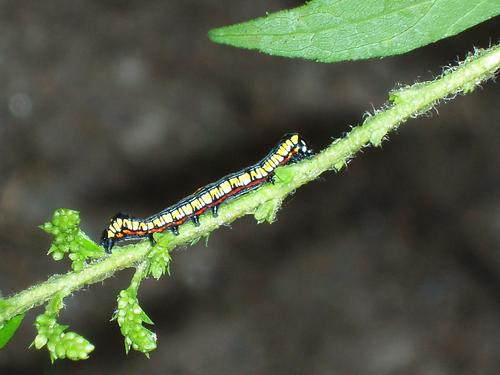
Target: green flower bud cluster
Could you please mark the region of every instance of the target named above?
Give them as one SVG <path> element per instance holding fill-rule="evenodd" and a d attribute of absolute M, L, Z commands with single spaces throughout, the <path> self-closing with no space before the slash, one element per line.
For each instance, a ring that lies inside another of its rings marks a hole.
<path fill-rule="evenodd" d="M 121 331 L 125 339 L 125 348 L 127 355 L 131 347 L 135 350 L 143 353 L 149 358 L 148 353 L 156 349 L 156 334 L 143 326 L 141 323 L 154 324 L 150 318 L 146 314 L 139 305 L 135 289 L 129 288 L 120 292 L 117 301 L 118 307 L 113 317 L 118 322 Z"/>
<path fill-rule="evenodd" d="M 63 305 L 61 295 L 57 294 L 48 304 L 45 312 L 36 318 L 35 325 L 38 333 L 32 344 L 36 349 L 40 349 L 46 345 L 52 362 L 57 359 L 62 359 L 67 358 L 74 361 L 87 359 L 90 352 L 94 351 L 94 345 L 81 336 L 74 332 L 65 332 L 68 326 L 59 324 L 56 320 Z"/>
<path fill-rule="evenodd" d="M 162 275 L 166 273 L 170 276 L 170 263 L 171 259 L 170 252 L 171 249 L 158 243 L 157 243 L 150 252 L 148 256 L 149 258 L 149 272 L 155 279 L 159 279 Z"/>
<path fill-rule="evenodd" d="M 82 270 L 85 264 L 86 258 L 97 258 L 103 256 L 104 252 L 103 248 L 94 243 L 79 227 L 80 221 L 79 212 L 68 209 L 59 209 L 55 211 L 51 222 L 47 222 L 40 226 L 42 230 L 53 235 L 54 239 L 49 249 L 48 254 L 52 254 L 53 259 L 57 261 L 63 259 L 65 253 L 69 253 L 68 257 L 72 260 L 72 266 L 73 270 L 78 271 Z"/>

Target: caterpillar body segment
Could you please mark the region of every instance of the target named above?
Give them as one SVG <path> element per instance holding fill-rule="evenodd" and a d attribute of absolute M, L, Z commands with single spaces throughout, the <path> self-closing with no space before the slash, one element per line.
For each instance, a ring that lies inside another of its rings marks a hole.
<path fill-rule="evenodd" d="M 188 221 L 192 221 L 196 226 L 200 225 L 199 217 L 209 209 L 216 218 L 219 205 L 228 200 L 253 190 L 268 182 L 273 182 L 275 168 L 295 162 L 312 155 L 314 153 L 297 133 L 291 133 L 285 135 L 275 147 L 261 160 L 255 164 L 240 171 L 228 175 L 215 182 L 199 189 L 192 194 L 184 198 L 177 203 L 149 217 L 142 219 L 133 217 L 127 214 L 119 213 L 112 218 L 107 228 L 103 231 L 101 244 L 109 254 L 115 243 L 124 240 L 138 239 L 147 237 L 153 242 L 153 234 L 169 230 L 178 235 L 180 226 Z"/>

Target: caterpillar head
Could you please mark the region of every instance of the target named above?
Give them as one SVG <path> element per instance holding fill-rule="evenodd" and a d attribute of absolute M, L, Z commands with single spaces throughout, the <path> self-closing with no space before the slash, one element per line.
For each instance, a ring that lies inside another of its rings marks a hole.
<path fill-rule="evenodd" d="M 101 244 L 105 249 L 107 253 L 111 253 L 111 251 L 116 241 L 120 240 L 124 235 L 122 231 L 123 227 L 123 219 L 129 219 L 130 215 L 123 213 L 117 213 L 114 217 L 110 219 L 110 222 L 108 226 L 103 232 L 101 238 Z"/>
<path fill-rule="evenodd" d="M 301 138 L 298 144 L 298 154 L 299 154 L 303 157 L 309 157 L 313 155 L 314 153 L 313 149 L 308 146 L 304 139 Z"/>
<path fill-rule="evenodd" d="M 293 162 L 297 162 L 305 158 L 307 158 L 313 155 L 314 151 L 308 145 L 305 140 L 300 137 L 299 137 L 297 141 L 293 151 L 293 155 L 291 161 Z"/>

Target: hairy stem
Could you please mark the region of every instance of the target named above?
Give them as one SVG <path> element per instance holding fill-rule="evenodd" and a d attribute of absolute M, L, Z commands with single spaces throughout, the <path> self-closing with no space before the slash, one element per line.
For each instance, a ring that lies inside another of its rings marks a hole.
<path fill-rule="evenodd" d="M 500 44 L 480 52 L 477 52 L 435 80 L 414 85 L 391 93 L 391 105 L 365 120 L 363 124 L 354 128 L 344 137 L 335 141 L 327 148 L 312 158 L 297 164 L 285 167 L 292 177 L 283 183 L 269 184 L 222 206 L 217 218 L 205 214 L 201 219 L 203 225 L 196 227 L 190 223 L 182 225 L 180 236 L 174 236 L 168 233 L 160 238 L 160 243 L 168 243 L 168 247 L 172 249 L 177 246 L 192 243 L 223 225 L 227 225 L 236 219 L 247 214 L 253 214 L 258 207 L 269 201 L 279 201 L 302 185 L 314 180 L 321 174 L 332 169 L 340 169 L 357 152 L 370 144 L 378 146 L 387 134 L 406 120 L 428 111 L 439 101 L 451 97 L 457 93 L 469 93 L 485 80 L 492 77 L 500 67 Z M 136 244 L 117 248 L 113 254 L 86 266 L 82 271 L 68 273 L 51 277 L 47 281 L 20 292 L 5 300 L 0 309 L 0 324 L 13 317 L 45 302 L 63 289 L 73 292 L 109 277 L 119 270 L 135 266 L 140 262 L 146 260 L 151 246 L 147 240 Z"/>
<path fill-rule="evenodd" d="M 136 294 L 138 290 L 141 282 L 147 275 L 148 271 L 149 264 L 148 260 L 144 260 L 137 265 L 136 270 L 133 277 L 131 281 L 130 288 L 134 290 Z"/>

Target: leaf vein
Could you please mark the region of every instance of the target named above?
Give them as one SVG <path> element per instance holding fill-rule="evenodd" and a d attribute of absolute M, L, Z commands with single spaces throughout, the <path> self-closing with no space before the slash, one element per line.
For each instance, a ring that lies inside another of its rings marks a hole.
<path fill-rule="evenodd" d="M 449 26 L 445 33 L 446 35 L 450 35 L 449 34 L 456 24 L 458 24 L 458 23 L 469 15 L 476 9 L 487 1 L 488 0 L 483 0 L 479 2 L 475 5 L 475 6 L 454 22 Z"/>
<path fill-rule="evenodd" d="M 344 27 L 345 23 L 341 25 L 331 26 L 322 27 L 317 29 L 305 31 L 298 31 L 278 33 L 261 32 L 255 33 L 228 33 L 224 32 L 222 36 L 227 37 L 250 37 L 248 36 L 262 37 L 266 36 L 273 37 L 279 37 L 299 35 L 315 34 L 327 31 L 336 29 L 340 27 Z M 356 25 L 378 18 L 382 16 L 391 15 L 400 11 L 410 9 L 421 6 L 425 3 L 432 2 L 434 4 L 437 0 L 428 0 L 420 3 L 411 5 L 396 9 L 390 12 L 379 14 L 350 22 L 349 26 L 350 25 Z M 285 17 L 275 17 L 275 19 L 288 19 Z"/>

